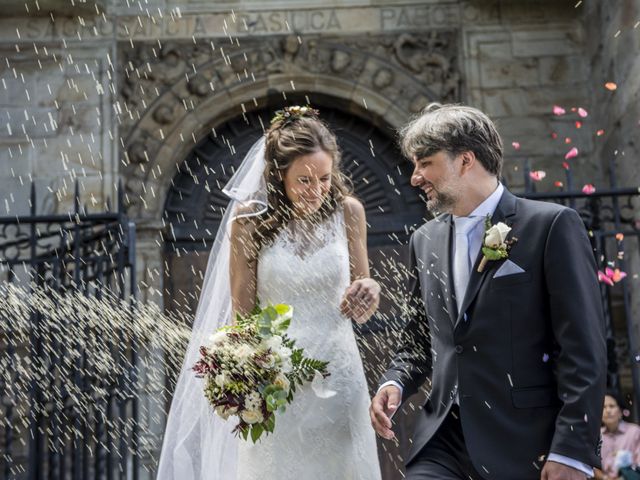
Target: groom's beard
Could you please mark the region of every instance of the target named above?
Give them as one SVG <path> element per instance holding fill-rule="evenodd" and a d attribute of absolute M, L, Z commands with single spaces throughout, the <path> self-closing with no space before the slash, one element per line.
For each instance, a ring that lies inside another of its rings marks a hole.
<path fill-rule="evenodd" d="M 457 202 L 457 197 L 453 194 L 449 192 L 445 191 L 437 191 L 433 188 L 431 197 L 427 201 L 427 207 L 430 212 L 435 215 L 442 213 L 449 213 L 453 211 L 453 207 Z"/>

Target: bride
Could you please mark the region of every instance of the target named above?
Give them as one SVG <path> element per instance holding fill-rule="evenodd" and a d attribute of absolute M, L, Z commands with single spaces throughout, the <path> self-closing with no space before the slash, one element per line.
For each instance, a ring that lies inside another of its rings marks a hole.
<path fill-rule="evenodd" d="M 365 214 L 361 203 L 350 195 L 339 167 L 340 155 L 335 136 L 319 118 L 317 110 L 306 107 L 290 107 L 276 113 L 268 132 L 252 148 L 224 190 L 232 199 L 212 249 L 191 339 L 170 410 L 158 472 L 158 479 L 267 480 L 304 478 L 311 480 L 337 479 L 380 480 L 375 436 L 368 417 L 369 395 L 362 365 L 350 320 L 365 323 L 378 307 L 380 288 L 369 276 Z M 256 444 L 237 439 L 231 432 L 235 422 L 223 422 L 205 401 L 200 382 L 190 369 L 197 359 L 199 347 L 216 328 L 229 323 L 236 313 L 246 314 L 257 304 L 287 303 L 293 306 L 294 316 L 288 333 L 309 356 L 330 362 L 323 392 L 316 394 L 309 385 L 297 390 L 294 399 L 283 414 L 277 414 L 274 434 L 263 436 Z"/>

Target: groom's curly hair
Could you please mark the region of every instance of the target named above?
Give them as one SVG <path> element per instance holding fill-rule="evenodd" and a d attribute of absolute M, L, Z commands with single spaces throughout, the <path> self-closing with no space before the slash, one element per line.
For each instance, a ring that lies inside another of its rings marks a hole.
<path fill-rule="evenodd" d="M 457 155 L 466 151 L 472 151 L 486 171 L 499 178 L 501 174 L 503 162 L 503 144 L 500 136 L 494 124 L 487 115 L 475 108 L 458 104 L 446 104 L 430 103 L 421 113 L 399 131 L 402 152 L 408 159 L 418 159 L 430 156 L 440 151 L 444 151 L 452 155 Z"/>
<path fill-rule="evenodd" d="M 297 158 L 321 151 L 325 152 L 333 159 L 330 191 L 311 221 L 320 222 L 329 217 L 353 191 L 350 181 L 340 169 L 341 155 L 335 135 L 317 115 L 315 109 L 313 115 L 303 115 L 287 118 L 275 117 L 266 133 L 265 156 L 266 165 L 264 174 L 267 186 L 268 200 L 268 208 L 265 213 L 253 219 L 255 226 L 253 237 L 258 251 L 273 241 L 278 233 L 293 217 L 293 205 L 286 194 L 283 179 L 287 170 Z"/>

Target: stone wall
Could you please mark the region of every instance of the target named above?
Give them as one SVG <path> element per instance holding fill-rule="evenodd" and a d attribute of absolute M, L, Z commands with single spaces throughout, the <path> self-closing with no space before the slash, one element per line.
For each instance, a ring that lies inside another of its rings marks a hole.
<path fill-rule="evenodd" d="M 113 146 L 114 131 L 111 112 L 111 94 L 107 77 L 108 47 L 73 45 L 64 48 L 57 43 L 21 43 L 10 45 L 5 42 L 0 46 L 4 60 L 0 66 L 0 110 L 2 114 L 2 125 L 0 131 L 0 209 L 3 215 L 16 215 L 29 213 L 29 182 L 33 178 L 38 192 L 37 213 L 67 212 L 73 203 L 74 183 L 78 179 L 83 201 L 94 211 L 103 209 L 107 197 L 113 197 L 117 171 Z"/>
<path fill-rule="evenodd" d="M 580 183 L 600 176 L 600 165 L 590 160 L 596 128 L 589 119 L 584 119 L 584 127 L 576 129 L 575 120 L 583 120 L 570 111 L 570 107 L 584 107 L 588 112 L 592 105 L 588 89 L 589 67 L 586 55 L 586 37 L 580 14 L 573 6 L 573 2 L 486 2 L 484 13 L 494 12 L 489 18 L 463 26 L 463 46 L 466 77 L 467 102 L 482 109 L 496 121 L 505 142 L 505 177 L 516 190 L 523 185 L 522 167 L 527 160 L 532 170 L 543 170 L 548 174 L 536 187 L 542 191 L 553 190 L 555 181 L 565 181 L 562 165 L 565 154 L 575 145 L 581 154 L 571 163 Z M 553 105 L 563 106 L 569 113 L 564 116 L 553 116 Z M 519 150 L 512 146 L 513 141 L 521 145 Z M 571 138 L 571 144 L 564 143 L 566 138 Z"/>

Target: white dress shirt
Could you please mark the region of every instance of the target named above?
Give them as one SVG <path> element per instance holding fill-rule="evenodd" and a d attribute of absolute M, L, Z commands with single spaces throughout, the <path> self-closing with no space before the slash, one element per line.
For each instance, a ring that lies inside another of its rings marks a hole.
<path fill-rule="evenodd" d="M 504 186 L 499 182 L 497 187 L 491 195 L 490 195 L 467 216 L 472 217 L 476 217 L 479 219 L 475 226 L 468 232 L 469 251 L 468 252 L 470 265 L 473 266 L 480 252 L 484 236 L 484 220 L 487 215 L 492 216 L 495 211 L 504 191 Z M 452 242 L 452 258 L 456 255 L 455 248 L 455 242 Z M 453 216 L 454 219 L 458 217 Z"/>
<path fill-rule="evenodd" d="M 473 210 L 468 217 L 481 217 L 483 219 L 488 215 L 492 217 L 499 203 L 504 191 L 504 186 L 499 182 L 497 187 L 492 194 Z M 473 266 L 480 252 L 484 235 L 484 220 L 481 220 L 468 232 L 469 254 L 470 265 Z M 593 468 L 583 463 L 568 457 L 554 453 L 550 453 L 547 460 L 563 464 L 578 470 L 584 473 L 589 477 L 593 477 Z M 388 381 L 381 385 L 378 391 L 389 385 L 393 385 L 399 388 L 402 393 L 403 388 L 398 382 L 392 381 Z M 451 247 L 452 253 L 452 259 L 455 254 L 455 243 L 452 238 L 452 243 Z M 459 403 L 456 394 L 455 403 Z M 459 300 L 460 305 L 463 300 Z"/>

